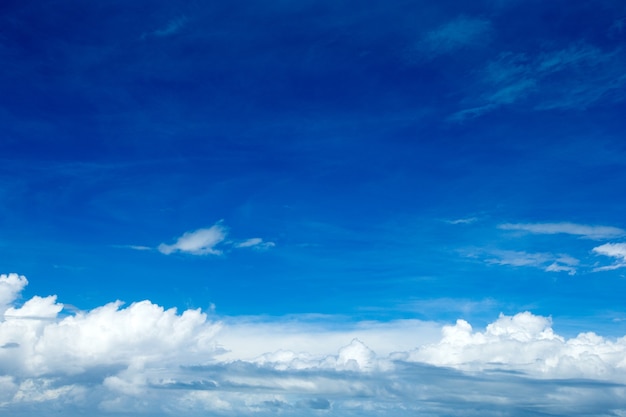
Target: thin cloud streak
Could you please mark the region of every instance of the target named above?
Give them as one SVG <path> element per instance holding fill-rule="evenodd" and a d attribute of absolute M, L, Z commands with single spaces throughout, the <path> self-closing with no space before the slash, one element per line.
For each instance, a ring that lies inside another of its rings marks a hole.
<path fill-rule="evenodd" d="M 606 226 L 594 226 L 565 222 L 559 223 L 507 223 L 499 225 L 498 228 L 502 230 L 519 231 L 535 234 L 568 234 L 582 237 L 588 239 L 596 240 L 613 238 L 622 236 L 626 234 L 625 230 L 616 227 Z"/>
<path fill-rule="evenodd" d="M 167 25 L 159 29 L 146 33 L 142 34 L 141 39 L 144 40 L 150 36 L 160 38 L 168 37 L 174 35 L 178 33 L 187 25 L 188 19 L 186 16 L 181 16 L 170 21 L 169 21 Z"/>
<path fill-rule="evenodd" d="M 493 257 L 485 259 L 487 263 L 491 264 L 518 267 L 529 267 L 538 268 L 548 272 L 566 272 L 570 275 L 575 275 L 577 271 L 576 267 L 580 261 L 566 254 L 560 254 L 556 255 L 551 253 L 531 253 L 523 251 L 491 251 L 490 253 Z"/>

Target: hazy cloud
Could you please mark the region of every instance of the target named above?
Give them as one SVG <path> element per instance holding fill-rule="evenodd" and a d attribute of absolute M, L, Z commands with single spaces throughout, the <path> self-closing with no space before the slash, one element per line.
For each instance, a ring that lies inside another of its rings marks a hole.
<path fill-rule="evenodd" d="M 154 31 L 142 34 L 141 39 L 145 39 L 150 36 L 155 37 L 166 37 L 171 36 L 181 31 L 186 25 L 188 21 L 187 16 L 181 16 L 171 20 L 163 27 Z"/>
<path fill-rule="evenodd" d="M 428 51 L 429 54 L 435 55 L 453 52 L 461 48 L 481 46 L 487 42 L 492 31 L 491 23 L 488 20 L 461 16 L 445 24 L 430 32 L 424 37 L 420 46 Z"/>

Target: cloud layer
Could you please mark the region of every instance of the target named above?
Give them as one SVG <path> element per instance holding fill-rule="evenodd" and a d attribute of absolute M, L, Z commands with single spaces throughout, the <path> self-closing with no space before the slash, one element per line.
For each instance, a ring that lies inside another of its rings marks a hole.
<path fill-rule="evenodd" d="M 345 326 L 326 326 L 315 320 L 264 321 L 250 318 L 215 321 L 199 310 L 187 310 L 181 313 L 144 301 L 127 305 L 116 302 L 73 315 L 61 314 L 63 307 L 54 296 L 31 298 L 19 306 L 14 303 L 27 282 L 23 275 L 0 275 L 0 299 L 8 303 L 0 323 L 0 410 L 15 416 L 52 408 L 66 415 L 151 415 L 155 416 L 248 415 L 270 416 L 278 412 L 308 416 L 323 411 L 329 415 L 369 416 L 388 415 L 484 415 L 618 415 L 626 409 L 626 337 L 608 340 L 590 331 L 568 339 L 554 332 L 550 318 L 525 312 L 512 316 L 501 315 L 483 330 L 474 330 L 466 320 L 443 326 L 438 336 L 433 322 L 405 321 L 382 323 L 363 322 Z"/>

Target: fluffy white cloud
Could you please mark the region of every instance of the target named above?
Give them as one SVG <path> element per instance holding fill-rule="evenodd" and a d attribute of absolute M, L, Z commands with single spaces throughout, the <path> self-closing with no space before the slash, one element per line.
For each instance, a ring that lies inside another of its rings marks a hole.
<path fill-rule="evenodd" d="M 383 323 L 370 322 L 343 324 L 316 317 L 268 322 L 258 318 L 234 318 L 217 323 L 198 310 L 187 310 L 181 313 L 144 301 L 123 307 L 120 301 L 68 316 L 60 315 L 62 307 L 54 296 L 30 298 L 22 305 L 8 307 L 0 324 L 0 410 L 8 415 L 30 415 L 53 409 L 68 416 L 89 414 L 96 416 L 113 414 L 162 416 L 247 415 L 269 416 L 278 413 L 307 416 L 322 411 L 330 416 L 435 415 L 465 416 L 532 415 L 547 413 L 556 416 L 571 416 L 574 409 L 582 415 L 618 415 L 626 406 L 626 337 L 609 340 L 590 331 L 568 339 L 555 333 L 550 319 L 526 312 L 511 316 L 502 315 L 482 330 L 474 330 L 466 320 L 443 326 L 412 320 Z M 24 277 L 3 275 L 5 301 L 14 303 L 26 282 Z"/>
<path fill-rule="evenodd" d="M 610 270 L 626 267 L 626 243 L 607 243 L 594 248 L 593 247 L 593 252 L 598 254 L 616 258 L 616 262 L 612 265 L 597 267 L 594 269 L 595 271 Z"/>
<path fill-rule="evenodd" d="M 8 274 L 0 274 L 0 314 L 3 314 L 5 311 L 16 298 L 17 296 L 28 283 L 27 279 L 23 276 L 13 273 Z"/>
<path fill-rule="evenodd" d="M 227 230 L 220 222 L 207 229 L 199 229 L 191 232 L 187 232 L 177 239 L 176 243 L 169 245 L 163 243 L 158 246 L 158 250 L 164 254 L 169 254 L 177 252 L 189 253 L 195 255 L 203 255 L 207 254 L 220 255 L 222 251 L 214 247 L 225 240 L 227 234 Z"/>
<path fill-rule="evenodd" d="M 605 226 L 594 226 L 579 224 L 564 222 L 558 223 L 508 223 L 497 226 L 503 230 L 521 231 L 536 234 L 569 234 L 578 236 L 589 239 L 604 239 L 617 237 L 625 235 L 626 231 L 617 227 Z"/>
<path fill-rule="evenodd" d="M 42 297 L 35 296 L 19 308 L 14 307 L 7 309 L 0 327 L 0 369 L 12 369 L 16 375 L 39 377 L 52 374 L 76 375 L 84 373 L 96 368 L 125 368 L 131 366 L 152 366 L 172 360 L 179 365 L 182 358 L 192 361 L 209 358 L 214 352 L 213 336 L 220 329 L 220 324 L 207 322 L 206 315 L 198 310 L 188 310 L 179 315 L 175 309 L 166 310 L 147 301 L 135 303 L 121 309 L 121 302 L 111 303 L 87 312 L 82 312 L 63 318 L 57 317 L 63 306 L 56 303 L 56 296 Z"/>

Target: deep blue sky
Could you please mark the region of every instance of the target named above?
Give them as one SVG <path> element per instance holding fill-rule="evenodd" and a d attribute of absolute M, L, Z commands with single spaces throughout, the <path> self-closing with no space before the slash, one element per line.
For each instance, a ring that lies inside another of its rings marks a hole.
<path fill-rule="evenodd" d="M 54 412 L 70 417 L 327 416 L 381 417 L 626 416 L 626 217 L 626 2 L 618 0 L 317 1 L 3 0 L 0 9 L 0 415 L 27 417 Z"/>
<path fill-rule="evenodd" d="M 621 260 L 593 252 L 593 247 L 624 241 L 621 234 L 590 239 L 569 233 L 548 234 L 503 230 L 501 224 L 568 224 L 624 228 L 626 53 L 625 5 L 617 1 L 581 2 L 552 1 L 404 2 L 307 1 L 289 2 L 61 2 L 3 2 L 0 8 L 0 123 L 2 127 L 0 142 L 0 261 L 5 271 L 25 274 L 31 283 L 24 294 L 54 294 L 84 310 L 118 299 L 130 302 L 146 298 L 166 306 L 215 308 L 224 315 L 322 313 L 381 319 L 414 317 L 441 320 L 465 316 L 491 320 L 500 311 L 511 313 L 529 309 L 541 314 L 575 318 L 603 317 L 617 334 L 625 329 L 611 320 L 624 318 L 622 295 L 626 287 L 622 269 L 592 272 Z M 183 233 L 208 228 L 221 221 L 233 242 L 257 237 L 274 244 L 262 249 L 225 247 L 222 254 L 159 253 L 158 244 L 173 244 Z M 563 253 L 578 260 L 575 273 L 544 270 Z M 508 258 L 530 257 L 536 260 L 521 266 Z"/>

